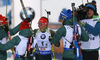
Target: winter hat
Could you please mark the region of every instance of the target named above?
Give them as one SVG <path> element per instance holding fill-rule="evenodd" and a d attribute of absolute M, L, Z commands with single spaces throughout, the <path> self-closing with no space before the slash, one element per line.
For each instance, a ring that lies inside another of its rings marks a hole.
<path fill-rule="evenodd" d="M 95 10 L 96 9 L 94 5 L 93 4 L 89 4 L 85 7 Z"/>
<path fill-rule="evenodd" d="M 30 29 L 29 25 L 30 25 L 28 22 L 28 20 L 24 20 L 21 24 L 20 26 L 20 30 L 26 29 Z"/>
<path fill-rule="evenodd" d="M 63 10 L 60 14 L 59 18 L 63 20 L 66 20 L 72 17 L 72 12 L 69 8 L 68 10 Z"/>
<path fill-rule="evenodd" d="M 96 1 L 92 1 L 91 3 L 86 4 L 87 11 L 90 9 L 94 11 L 94 15 L 98 15 L 97 10 L 97 8 Z"/>
<path fill-rule="evenodd" d="M 96 8 L 97 6 L 95 1 L 93 1 L 87 4 L 86 5 L 87 10 L 88 9 L 93 9 L 91 10 L 96 11 L 98 9 Z"/>
<path fill-rule="evenodd" d="M 1 15 L 0 16 L 0 25 L 8 23 L 8 22 L 7 18 Z"/>
<path fill-rule="evenodd" d="M 48 25 L 48 19 L 45 17 L 41 17 L 39 20 L 40 23 L 46 23 L 44 24 Z"/>

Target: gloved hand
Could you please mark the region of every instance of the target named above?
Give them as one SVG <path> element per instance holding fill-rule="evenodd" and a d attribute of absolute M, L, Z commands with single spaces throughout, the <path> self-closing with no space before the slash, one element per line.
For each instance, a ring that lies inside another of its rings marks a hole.
<path fill-rule="evenodd" d="M 81 21 L 79 21 L 79 25 L 83 26 L 84 27 L 86 23 Z"/>
<path fill-rule="evenodd" d="M 29 21 L 27 22 L 31 22 L 31 19 L 29 18 L 24 19 Z"/>
<path fill-rule="evenodd" d="M 8 24 L 5 24 L 4 27 L 3 27 L 6 32 L 10 31 L 9 30 Z"/>
<path fill-rule="evenodd" d="M 29 25 L 28 20 L 24 20 L 21 24 L 20 26 L 20 30 L 26 29 L 30 29 L 30 23 Z"/>
<path fill-rule="evenodd" d="M 49 41 L 51 42 L 52 37 L 49 36 Z M 52 43 L 51 44 L 52 46 Z"/>
<path fill-rule="evenodd" d="M 49 37 L 49 41 L 51 41 L 52 37 Z"/>

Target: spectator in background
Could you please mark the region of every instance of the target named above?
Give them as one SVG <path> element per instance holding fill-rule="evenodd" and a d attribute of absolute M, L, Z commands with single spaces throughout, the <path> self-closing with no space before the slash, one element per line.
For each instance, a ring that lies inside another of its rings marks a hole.
<path fill-rule="evenodd" d="M 85 30 L 89 36 L 89 41 L 87 42 L 81 42 L 81 46 L 83 58 L 83 60 L 98 60 L 99 58 L 99 52 L 100 42 L 99 44 L 100 36 L 99 38 L 100 32 L 100 19 L 97 13 L 96 3 L 94 2 L 90 3 L 89 2 L 86 6 L 86 7 L 88 11 L 87 12 L 87 16 L 86 14 L 87 18 L 86 19 L 80 20 L 80 25 L 84 27 Z"/>

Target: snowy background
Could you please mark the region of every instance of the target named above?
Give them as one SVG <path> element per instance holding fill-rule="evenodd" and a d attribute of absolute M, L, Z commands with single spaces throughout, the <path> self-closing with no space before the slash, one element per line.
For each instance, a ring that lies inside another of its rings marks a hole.
<path fill-rule="evenodd" d="M 84 4 L 84 6 L 86 2 L 87 4 L 87 0 L 46 0 L 42 0 L 42 16 L 46 16 L 46 13 L 45 8 L 47 11 L 51 11 L 50 19 L 49 17 L 50 22 L 58 22 L 58 18 L 60 13 L 63 8 L 70 9 L 72 10 L 71 3 L 75 3 L 75 7 L 78 8 L 79 5 Z M 100 0 L 95 0 L 97 3 L 97 11 L 99 14 L 100 16 Z M 90 2 L 92 2 L 92 0 L 88 0 Z"/>

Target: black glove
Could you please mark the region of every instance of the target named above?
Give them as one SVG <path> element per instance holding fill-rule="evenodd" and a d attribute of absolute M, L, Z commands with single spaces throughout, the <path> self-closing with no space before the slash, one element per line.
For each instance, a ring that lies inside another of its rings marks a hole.
<path fill-rule="evenodd" d="M 49 41 L 51 42 L 52 37 L 49 36 Z"/>
<path fill-rule="evenodd" d="M 33 21 L 29 18 L 24 19 L 29 21 L 27 22 L 29 22 Z"/>
<path fill-rule="evenodd" d="M 83 26 L 84 27 L 86 23 L 86 22 L 79 21 L 79 25 Z"/>
<path fill-rule="evenodd" d="M 49 40 L 51 44 L 52 46 L 52 43 L 51 43 L 52 37 L 49 36 Z"/>
<path fill-rule="evenodd" d="M 8 24 L 5 24 L 4 27 L 3 27 L 6 32 L 10 31 L 9 30 Z"/>
<path fill-rule="evenodd" d="M 70 49 L 72 49 L 73 45 L 74 47 L 73 43 L 74 42 L 70 43 L 71 45 L 70 44 Z"/>

